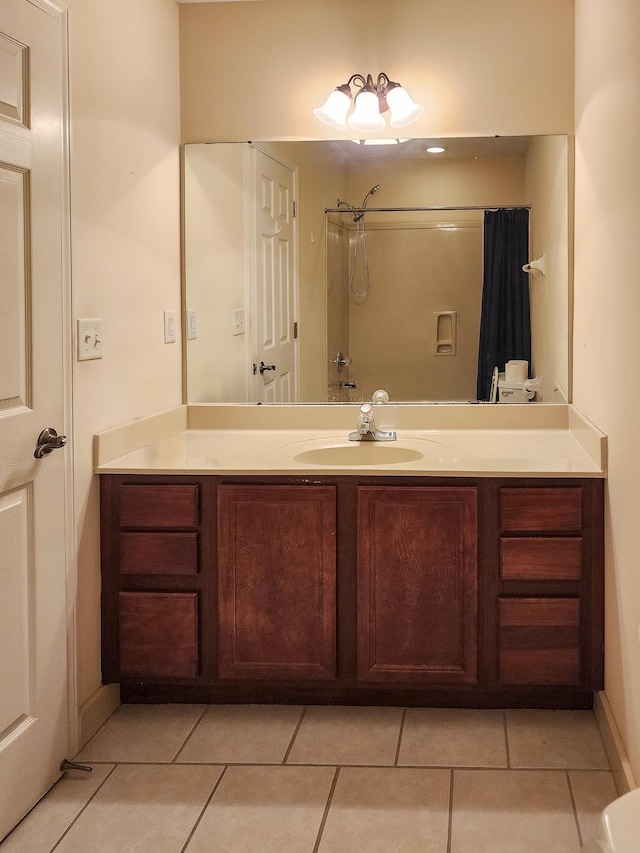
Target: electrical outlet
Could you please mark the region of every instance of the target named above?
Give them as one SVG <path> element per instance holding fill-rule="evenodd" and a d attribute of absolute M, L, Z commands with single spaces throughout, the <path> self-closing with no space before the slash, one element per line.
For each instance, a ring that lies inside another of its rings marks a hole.
<path fill-rule="evenodd" d="M 192 340 L 197 338 L 197 332 L 196 311 L 192 309 L 188 309 L 186 312 L 187 324 L 186 322 L 187 336 L 187 340 Z"/>
<path fill-rule="evenodd" d="M 245 333 L 245 313 L 244 309 L 235 309 L 233 313 L 233 336 L 241 335 Z"/>
<path fill-rule="evenodd" d="M 103 357 L 102 326 L 102 319 L 94 318 L 90 319 L 77 319 L 77 355 L 78 361 L 84 360 L 99 359 Z"/>
<path fill-rule="evenodd" d="M 176 341 L 176 311 L 170 311 L 164 310 L 164 343 L 171 343 Z"/>

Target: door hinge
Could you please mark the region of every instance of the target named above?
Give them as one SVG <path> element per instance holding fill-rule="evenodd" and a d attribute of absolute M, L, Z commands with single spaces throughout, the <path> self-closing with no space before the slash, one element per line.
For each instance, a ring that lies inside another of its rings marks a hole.
<path fill-rule="evenodd" d="M 298 323 L 296 320 L 293 325 L 293 335 L 294 339 L 298 339 Z"/>
<path fill-rule="evenodd" d="M 297 202 L 294 200 L 292 203 L 292 212 L 293 218 L 296 218 L 297 216 Z"/>

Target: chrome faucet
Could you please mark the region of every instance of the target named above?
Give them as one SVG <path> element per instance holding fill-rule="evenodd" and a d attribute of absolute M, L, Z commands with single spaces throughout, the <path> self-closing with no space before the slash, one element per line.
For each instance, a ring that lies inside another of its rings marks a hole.
<path fill-rule="evenodd" d="M 395 430 L 381 430 L 376 427 L 371 403 L 364 403 L 360 408 L 360 416 L 357 428 L 354 432 L 349 433 L 348 440 L 355 441 L 388 441 L 397 439 Z"/>

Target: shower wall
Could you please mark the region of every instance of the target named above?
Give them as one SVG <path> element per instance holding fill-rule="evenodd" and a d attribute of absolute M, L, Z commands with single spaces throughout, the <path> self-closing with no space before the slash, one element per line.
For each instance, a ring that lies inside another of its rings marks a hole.
<path fill-rule="evenodd" d="M 392 400 L 473 400 L 475 392 L 482 284 L 482 233 L 480 212 L 453 212 L 436 220 L 432 214 L 382 214 L 368 214 L 366 226 L 366 253 L 370 276 L 370 290 L 364 299 L 348 295 L 348 340 L 351 359 L 350 377 L 357 385 L 350 398 L 368 400 L 377 388 L 388 390 Z M 455 342 L 451 354 L 440 354 L 436 345 L 438 315 L 455 311 Z M 360 243 L 353 289 L 357 294 L 364 291 L 364 249 Z M 349 242 L 349 266 L 353 257 L 355 229 L 342 229 Z M 348 272 L 344 277 L 343 290 L 348 290 Z"/>

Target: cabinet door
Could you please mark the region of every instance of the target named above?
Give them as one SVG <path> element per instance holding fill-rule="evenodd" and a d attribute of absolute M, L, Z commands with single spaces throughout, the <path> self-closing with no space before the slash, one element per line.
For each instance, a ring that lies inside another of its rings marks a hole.
<path fill-rule="evenodd" d="M 477 665 L 477 489 L 470 487 L 361 487 L 358 491 L 358 675 L 361 680 L 378 682 L 431 683 L 476 683 Z"/>
<path fill-rule="evenodd" d="M 333 486 L 227 486 L 218 487 L 219 677 L 230 679 L 276 679 L 319 680 L 335 678 L 335 490 Z"/>

